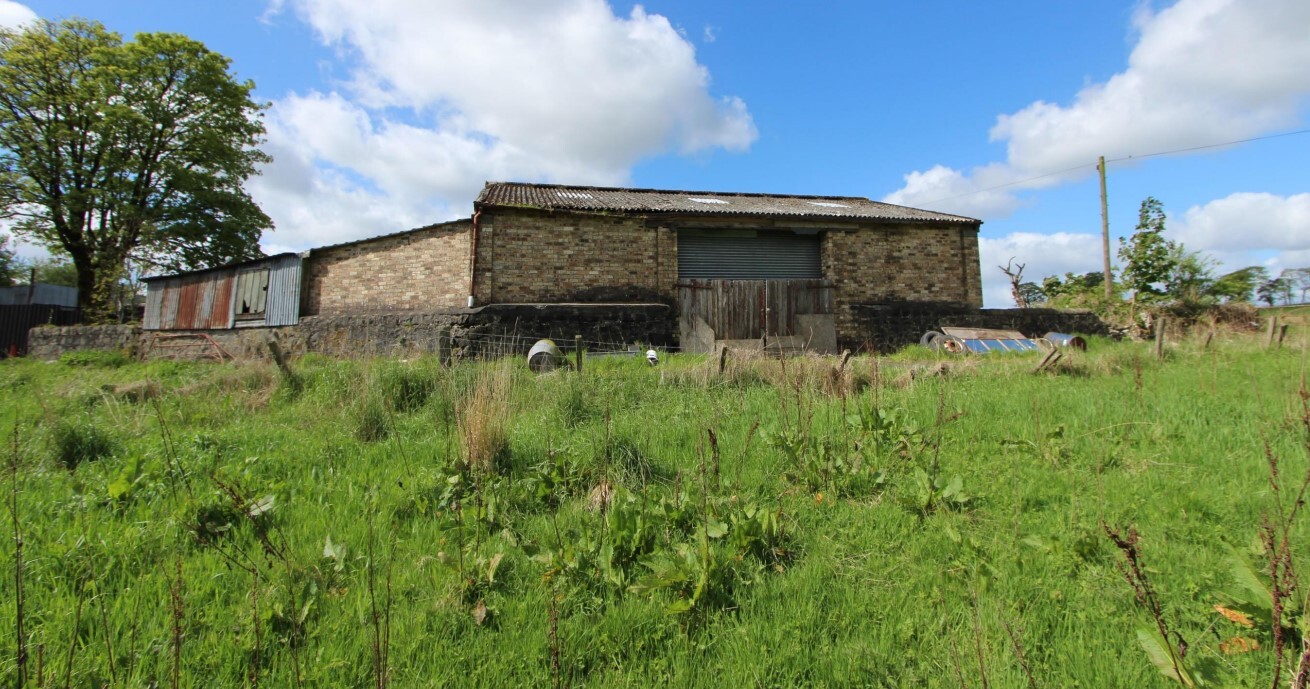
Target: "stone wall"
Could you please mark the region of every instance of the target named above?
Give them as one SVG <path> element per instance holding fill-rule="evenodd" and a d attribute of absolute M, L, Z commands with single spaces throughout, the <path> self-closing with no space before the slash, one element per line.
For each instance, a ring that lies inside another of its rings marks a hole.
<path fill-rule="evenodd" d="M 943 327 L 965 327 L 1016 330 L 1030 337 L 1040 337 L 1049 332 L 1089 335 L 1110 335 L 1109 327 L 1095 314 L 1088 311 L 1064 311 L 1053 309 L 978 309 L 951 303 L 919 303 L 860 304 L 851 308 L 857 337 L 843 340 L 843 344 L 854 349 L 868 349 L 879 352 L 890 352 L 917 342 L 925 332 Z"/>
<path fill-rule="evenodd" d="M 306 317 L 297 326 L 160 333 L 133 326 L 82 326 L 33 329 L 30 334 L 30 356 L 55 360 L 64 352 L 89 349 L 122 350 L 143 358 L 214 359 L 215 349 L 205 339 L 169 337 L 181 334 L 207 336 L 227 354 L 238 359 L 259 359 L 267 357 L 267 340 L 276 340 L 283 351 L 295 356 L 311 352 L 337 357 L 391 356 L 398 357 L 437 353 L 441 334 L 448 334 L 453 356 L 465 358 L 524 354 L 537 339 L 550 337 L 566 350 L 572 347 L 575 335 L 581 335 L 591 351 L 631 343 L 671 346 L 675 344 L 673 308 L 663 304 L 539 305 L 494 305 L 481 308 L 423 312 L 377 313 Z"/>
<path fill-rule="evenodd" d="M 340 246 L 313 250 L 308 260 L 301 315 L 310 316 L 368 312 L 423 311 L 445 308 L 459 308 L 467 305 L 470 220 L 462 220 Z"/>
<path fill-rule="evenodd" d="M 83 350 L 123 351 L 133 355 L 139 355 L 142 339 L 142 329 L 137 325 L 118 325 L 84 326 L 38 326 L 29 330 L 27 356 L 34 358 L 49 360 L 58 359 L 63 352 Z"/>
<path fill-rule="evenodd" d="M 479 226 L 476 287 L 477 303 L 653 302 L 673 300 L 676 277 L 676 239 L 673 233 L 648 227 L 644 217 L 601 214 L 565 213 L 499 209 L 481 216 Z"/>
<path fill-rule="evenodd" d="M 437 352 L 439 334 L 448 331 L 455 357 L 474 357 L 524 353 L 537 339 L 550 337 L 567 350 L 579 334 L 593 351 L 609 344 L 647 343 L 658 346 L 676 346 L 676 311 L 666 304 L 503 304 L 471 309 L 422 312 L 360 314 L 308 317 L 293 327 L 202 331 L 234 358 L 265 358 L 268 338 L 276 339 L 284 351 L 295 355 L 314 352 L 336 357 L 409 356 Z M 915 303 L 867 304 L 853 306 L 855 333 L 839 338 L 841 347 L 887 353 L 917 342 L 924 332 L 950 326 L 1017 330 L 1033 338 L 1051 331 L 1087 335 L 1108 335 L 1108 328 L 1093 312 L 1044 309 L 977 309 L 952 303 Z M 56 360 L 63 352 L 87 349 L 121 350 L 149 358 L 211 358 L 213 349 L 198 338 L 187 347 L 161 347 L 157 344 L 181 344 L 187 340 L 154 340 L 157 333 L 132 326 L 35 327 L 29 334 L 29 356 Z"/>

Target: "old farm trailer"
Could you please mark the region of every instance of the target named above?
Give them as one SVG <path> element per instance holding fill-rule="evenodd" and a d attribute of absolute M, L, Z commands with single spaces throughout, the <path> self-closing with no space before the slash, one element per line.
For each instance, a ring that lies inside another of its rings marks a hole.
<path fill-rule="evenodd" d="M 144 330 L 168 331 L 181 330 L 215 330 L 250 327 L 295 325 L 299 322 L 302 266 L 300 254 L 286 253 L 252 261 L 200 271 L 145 279 L 147 294 L 143 325 Z"/>

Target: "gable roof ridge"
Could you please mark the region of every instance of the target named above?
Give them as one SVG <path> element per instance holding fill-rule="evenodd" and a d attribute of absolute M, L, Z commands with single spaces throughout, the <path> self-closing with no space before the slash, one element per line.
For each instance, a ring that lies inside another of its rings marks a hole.
<path fill-rule="evenodd" d="M 981 221 L 975 218 L 903 206 L 856 196 L 811 195 L 652 189 L 646 188 L 488 181 L 474 202 L 475 211 L 485 207 L 530 208 L 553 211 L 595 211 L 615 213 L 708 216 L 743 216 L 851 221 L 860 220 L 917 223 L 931 222 L 980 225 Z"/>
<path fill-rule="evenodd" d="M 612 187 L 593 185 L 574 185 L 503 181 L 487 181 L 484 186 L 484 194 L 487 188 L 495 186 L 514 186 L 541 189 L 552 189 L 572 191 L 596 191 L 711 196 L 752 197 L 859 201 L 884 205 L 897 205 L 873 200 L 866 197 L 856 196 L 789 194 L 762 192 L 733 192 L 727 191 L 663 189 L 636 187 Z"/>

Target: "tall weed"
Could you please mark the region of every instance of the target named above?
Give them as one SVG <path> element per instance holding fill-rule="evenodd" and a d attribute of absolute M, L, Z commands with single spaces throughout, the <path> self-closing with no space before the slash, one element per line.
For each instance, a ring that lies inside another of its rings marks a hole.
<path fill-rule="evenodd" d="M 465 453 L 463 460 L 470 470 L 485 474 L 493 472 L 508 447 L 508 426 L 513 378 L 511 369 L 507 365 L 497 364 L 483 371 L 458 415 L 458 427 L 463 441 Z"/>

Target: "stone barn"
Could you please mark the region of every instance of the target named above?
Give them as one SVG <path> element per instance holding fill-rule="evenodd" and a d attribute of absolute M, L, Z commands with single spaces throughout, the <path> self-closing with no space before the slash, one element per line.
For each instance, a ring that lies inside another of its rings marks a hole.
<path fill-rule="evenodd" d="M 982 297 L 978 247 L 979 220 L 872 201 L 866 198 L 585 187 L 489 182 L 477 199 L 470 232 L 473 247 L 471 299 L 477 303 L 524 302 L 663 302 L 677 307 L 679 340 L 684 350 L 707 351 L 715 341 L 780 338 L 823 350 L 864 341 L 852 308 L 860 304 L 930 302 L 981 308 Z"/>
<path fill-rule="evenodd" d="M 716 341 L 769 339 L 822 350 L 866 341 L 857 310 L 867 305 L 916 303 L 981 308 L 978 220 L 851 197 L 705 192 L 488 182 L 475 202 L 470 218 L 236 266 L 150 280 L 145 330 L 289 325 L 305 317 L 434 312 L 466 313 L 517 304 L 590 305 L 606 304 L 661 305 L 668 313 L 668 335 L 688 351 L 708 351 Z"/>

